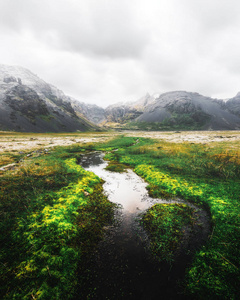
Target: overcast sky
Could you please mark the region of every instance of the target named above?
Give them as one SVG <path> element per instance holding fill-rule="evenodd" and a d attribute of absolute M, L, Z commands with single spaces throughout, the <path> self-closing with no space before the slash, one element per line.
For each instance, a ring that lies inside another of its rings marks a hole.
<path fill-rule="evenodd" d="M 53 84 L 67 94 L 87 103 L 93 103 L 103 106 L 121 101 L 134 101 L 149 92 L 151 94 L 179 90 L 198 92 L 206 96 L 221 98 L 233 97 L 240 89 L 240 0 L 235 0 L 0 0 L 0 64 L 19 65 L 29 69 L 47 82 Z"/>

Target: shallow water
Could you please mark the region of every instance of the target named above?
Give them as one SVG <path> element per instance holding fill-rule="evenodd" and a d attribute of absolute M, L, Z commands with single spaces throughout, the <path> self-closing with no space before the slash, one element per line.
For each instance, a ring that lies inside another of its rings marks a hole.
<path fill-rule="evenodd" d="M 104 154 L 95 152 L 87 156 L 83 156 L 81 161 L 81 165 L 87 170 L 93 172 L 105 181 L 103 187 L 105 192 L 108 196 L 109 200 L 120 205 L 124 214 L 135 214 L 133 213 L 144 211 L 155 203 L 159 202 L 160 199 L 156 200 L 148 196 L 148 193 L 146 189 L 147 183 L 130 169 L 123 173 L 112 172 L 104 169 L 108 163 L 102 159 L 103 155 Z M 162 200 L 165 204 L 167 202 Z"/>
<path fill-rule="evenodd" d="M 188 299 L 181 294 L 178 284 L 179 280 L 183 279 L 186 267 L 191 260 L 191 255 L 182 254 L 172 266 L 165 263 L 158 263 L 152 256 L 148 248 L 148 236 L 139 223 L 140 215 L 155 203 L 183 202 L 181 200 L 168 201 L 160 199 L 154 199 L 149 196 L 146 189 L 147 183 L 134 173 L 132 170 L 122 173 L 111 172 L 104 169 L 108 164 L 102 158 L 104 154 L 95 152 L 90 154 L 82 156 L 80 164 L 87 170 L 93 172 L 105 181 L 103 188 L 110 201 L 118 204 L 119 206 L 115 213 L 115 223 L 105 228 L 105 238 L 100 242 L 97 250 L 90 260 L 86 276 L 88 279 L 85 286 L 85 290 L 79 299 Z M 204 223 L 202 230 L 192 237 L 192 243 L 187 240 L 187 247 L 195 249 L 201 245 L 207 237 L 209 229 L 209 225 L 207 215 L 203 210 L 198 211 L 200 221 Z"/>

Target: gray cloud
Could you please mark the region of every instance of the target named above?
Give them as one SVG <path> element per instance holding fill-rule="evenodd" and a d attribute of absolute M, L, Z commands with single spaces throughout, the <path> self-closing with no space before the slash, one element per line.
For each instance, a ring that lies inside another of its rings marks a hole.
<path fill-rule="evenodd" d="M 148 33 L 137 17 L 134 13 L 134 9 L 129 5 L 129 1 L 67 1 L 60 0 L 51 1 L 43 0 L 39 1 L 33 0 L 27 0 L 23 1 L 15 1 L 16 7 L 2 3 L 1 10 L 1 23 L 6 26 L 20 33 L 27 29 L 31 31 L 40 39 L 54 47 L 69 51 L 113 57 L 138 56 L 149 39 Z M 17 12 L 13 15 L 13 10 Z"/>
<path fill-rule="evenodd" d="M 127 0 L 116 1 L 108 0 L 40 0 L 11 0 L 0 2 L 0 32 L 1 46 L 0 51 L 1 63 L 21 65 L 28 68 L 45 80 L 57 86 L 65 92 L 83 101 L 95 103 L 105 106 L 113 102 L 135 100 L 147 92 L 154 93 L 175 90 L 184 90 L 200 92 L 205 95 L 222 98 L 231 97 L 240 89 L 239 83 L 240 69 L 240 21 L 238 17 L 240 9 L 240 2 L 236 0 L 193 0 Z"/>

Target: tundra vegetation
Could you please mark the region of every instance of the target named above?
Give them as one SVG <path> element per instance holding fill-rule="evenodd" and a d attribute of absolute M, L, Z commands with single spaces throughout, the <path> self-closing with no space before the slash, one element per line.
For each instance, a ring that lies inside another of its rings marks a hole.
<path fill-rule="evenodd" d="M 32 156 L 28 157 L 24 154 L 5 152 L 1 157 L 1 165 L 18 160 L 22 160 L 18 167 L 13 170 L 2 172 L 0 177 L 1 217 L 1 295 L 1 299 L 73 299 L 76 287 L 81 291 L 77 278 L 81 280 L 81 273 L 85 274 L 83 269 L 86 258 L 95 248 L 102 235 L 104 225 L 111 221 L 113 217 L 114 205 L 109 202 L 102 192 L 102 180 L 92 173 L 84 170 L 77 163 L 81 154 L 87 151 L 98 150 L 106 152 L 105 158 L 111 162 L 109 169 L 113 171 L 123 171 L 125 167 L 132 169 L 149 183 L 148 188 L 150 196 L 167 199 L 179 197 L 206 209 L 209 213 L 212 227 L 208 242 L 194 253 L 194 259 L 186 272 L 184 292 L 196 299 L 239 299 L 240 216 L 240 152 L 239 141 L 213 142 L 207 144 L 189 143 L 172 143 L 161 140 L 120 136 L 107 142 L 80 144 L 64 147 L 55 147 L 46 153 L 35 152 Z M 185 204 L 155 204 L 144 214 L 141 222 L 151 236 L 151 248 L 154 254 L 160 260 L 170 262 L 174 261 L 175 250 L 183 237 L 183 227 L 195 223 L 194 210 Z"/>
<path fill-rule="evenodd" d="M 105 143 L 105 147 L 117 150 L 106 155 L 107 159 L 129 166 L 149 183 L 148 189 L 151 196 L 165 198 L 180 197 L 206 209 L 210 213 L 212 229 L 208 242 L 195 254 L 192 264 L 187 270 L 185 282 L 185 293 L 193 296 L 194 299 L 237 299 L 239 295 L 239 285 L 240 275 L 239 271 L 240 241 L 240 159 L 239 142 L 222 142 L 207 144 L 177 143 L 141 138 L 136 138 L 134 143 L 130 138 L 121 138 Z M 142 222 L 152 238 L 152 249 L 159 259 L 169 261 L 174 260 L 174 248 L 181 240 L 181 230 L 185 225 L 194 222 L 193 211 L 187 205 L 157 204 L 144 215 Z M 121 146 L 125 139 L 132 142 L 131 146 Z"/>
<path fill-rule="evenodd" d="M 84 149 L 71 147 L 65 148 L 58 147 L 53 151 L 42 154 L 38 152 L 24 160 L 19 168 L 13 171 L 8 171 L 0 177 L 1 185 L 0 197 L 1 201 L 1 285 L 1 299 L 72 299 L 77 285 L 77 274 L 81 272 L 83 262 L 101 238 L 103 226 L 111 221 L 114 205 L 108 201 L 102 192 L 101 179 L 92 173 L 86 171 L 77 164 L 77 158 Z M 7 153 L 2 158 L 7 160 Z"/>

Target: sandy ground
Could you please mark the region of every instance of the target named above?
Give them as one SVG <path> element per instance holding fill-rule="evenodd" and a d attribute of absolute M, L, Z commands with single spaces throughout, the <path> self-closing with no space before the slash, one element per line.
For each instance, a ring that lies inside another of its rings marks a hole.
<path fill-rule="evenodd" d="M 89 134 L 83 133 L 85 134 L 71 134 L 67 135 L 67 134 L 62 135 L 56 134 L 57 135 L 51 134 L 45 134 L 47 135 L 42 134 L 10 135 L 12 134 L 6 135 L 0 135 L 0 153 L 2 152 L 31 151 L 37 149 L 47 148 L 51 148 L 57 146 L 65 146 L 72 145 L 78 143 L 100 142 L 108 139 L 113 135 L 108 133 L 100 134 L 89 133 Z"/>
<path fill-rule="evenodd" d="M 169 132 L 140 132 L 134 131 L 136 132 L 130 132 L 125 135 L 129 136 L 144 137 L 148 137 L 160 140 L 165 140 L 169 142 L 174 142 L 179 143 L 183 142 L 198 143 L 205 143 L 231 141 L 240 141 L 240 131 L 185 131 L 179 132 L 181 131 Z"/>
<path fill-rule="evenodd" d="M 240 141 L 240 131 L 200 131 L 166 132 L 155 132 L 133 131 L 126 131 L 124 132 L 114 132 L 92 133 L 81 133 L 59 134 L 32 134 L 0 133 L 0 153 L 9 152 L 21 152 L 19 151 L 29 152 L 33 150 L 58 146 L 66 146 L 78 143 L 101 142 L 116 136 L 120 135 L 153 138 L 159 140 L 165 140 L 171 142 L 206 143 L 231 141 Z"/>

